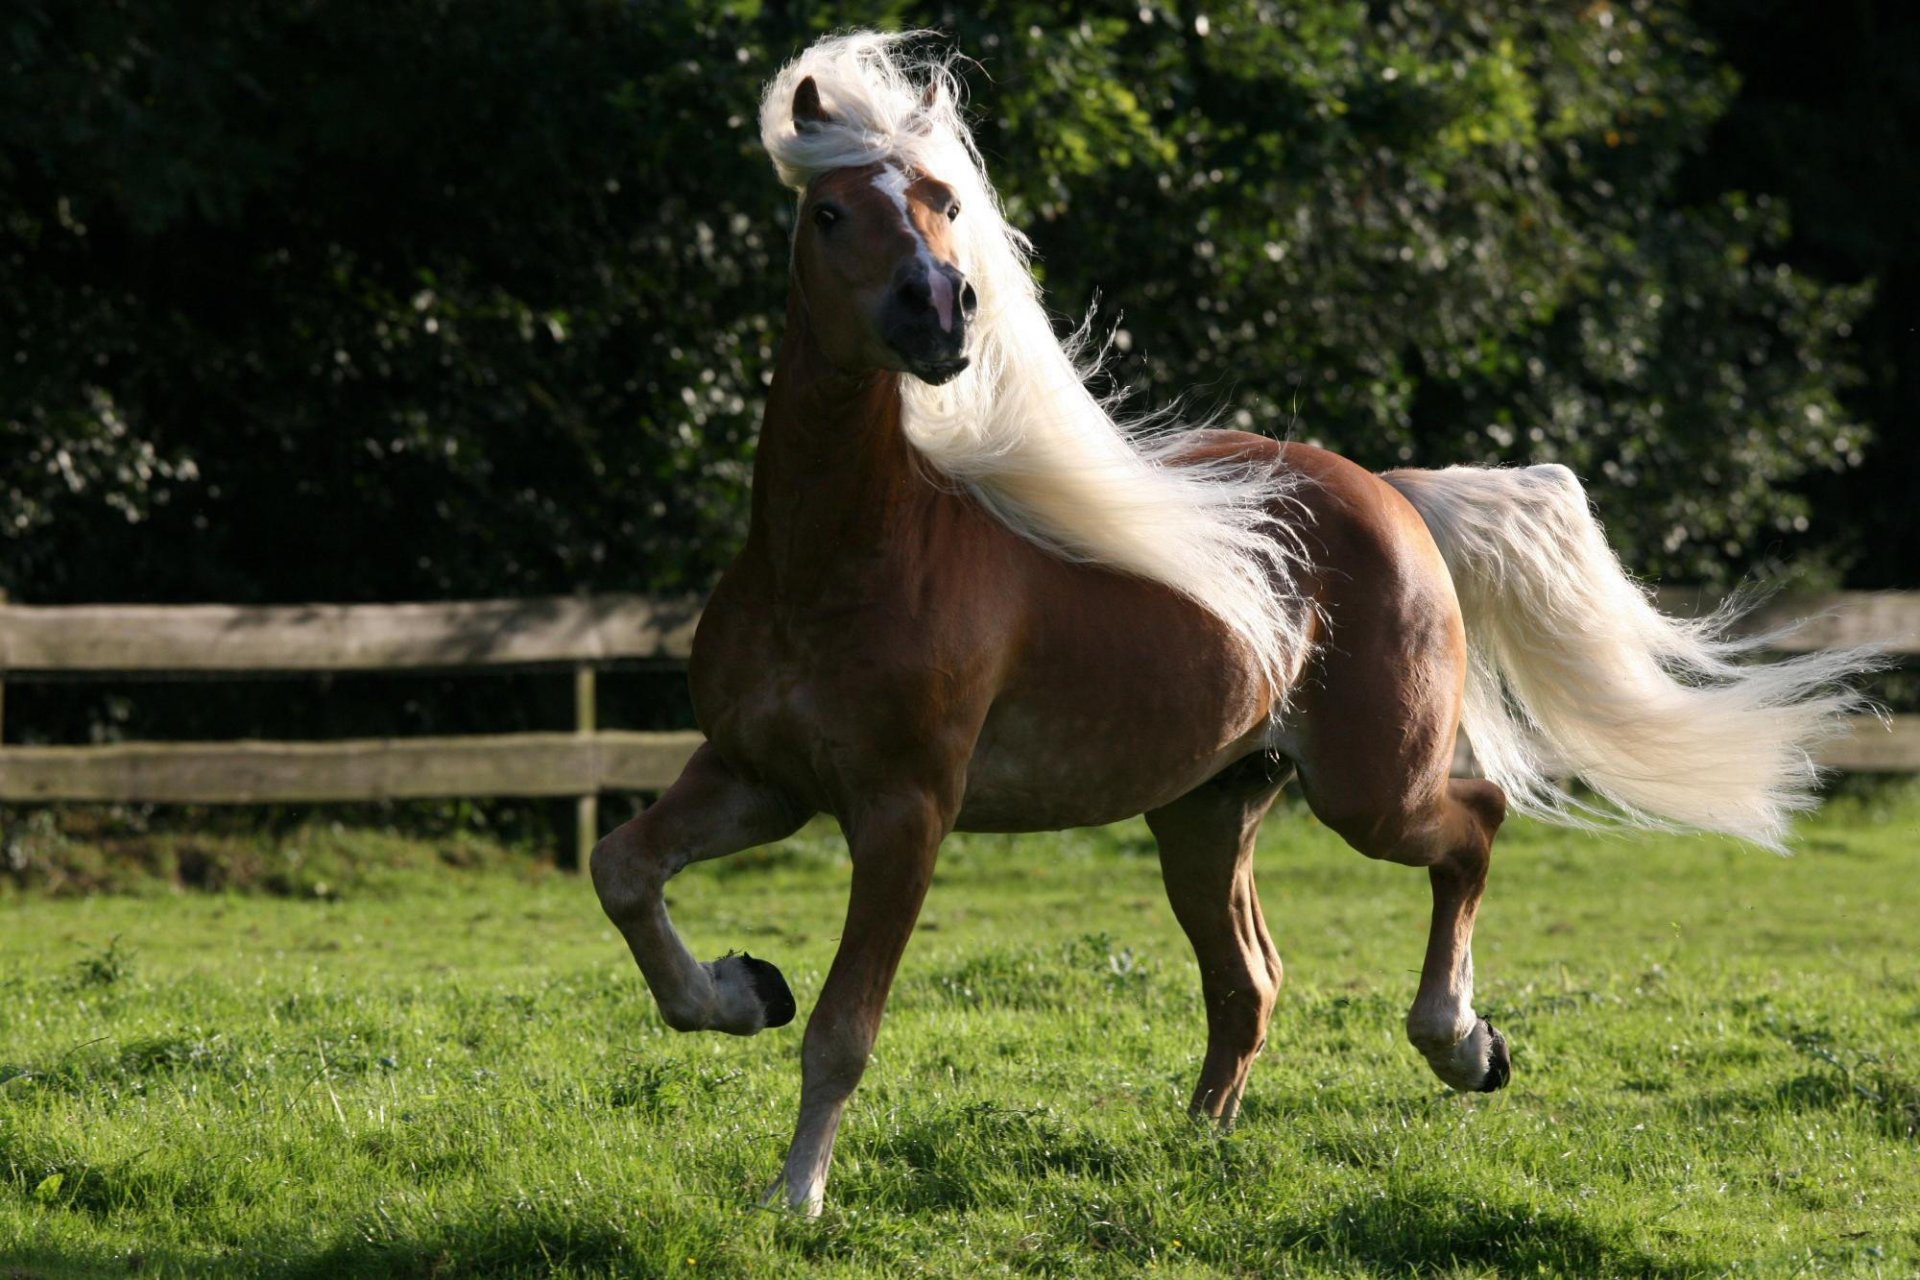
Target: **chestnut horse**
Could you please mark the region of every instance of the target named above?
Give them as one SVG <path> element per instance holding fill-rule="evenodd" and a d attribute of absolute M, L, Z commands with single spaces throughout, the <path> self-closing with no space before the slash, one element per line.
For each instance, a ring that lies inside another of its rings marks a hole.
<path fill-rule="evenodd" d="M 1406 1033 L 1442 1081 L 1459 1090 L 1497 1090 L 1511 1074 L 1504 1038 L 1473 1010 L 1472 930 L 1494 838 L 1510 805 L 1561 819 L 1594 818 L 1550 781 L 1564 771 L 1586 779 L 1618 819 L 1728 831 L 1774 846 L 1814 778 L 1805 748 L 1849 705 L 1850 654 L 1741 665 L 1714 625 L 1662 618 L 1618 567 L 1572 474 L 1558 467 L 1372 473 L 1325 450 L 1235 432 L 1133 433 L 1092 396 L 1041 309 L 1019 235 L 1004 223 L 940 64 L 907 65 L 898 38 L 856 33 L 817 44 L 769 86 L 761 129 L 783 179 L 799 192 L 786 323 L 758 450 L 747 541 L 700 620 L 690 674 L 705 744 L 658 803 L 602 840 L 592 854 L 593 882 L 672 1028 L 748 1035 L 792 1020 L 795 1000 L 775 966 L 740 954 L 698 963 L 670 924 L 662 890 L 685 866 L 784 838 L 817 812 L 837 816 L 852 852 L 851 894 L 838 951 L 805 1031 L 798 1129 L 771 1198 L 817 1213 L 842 1112 L 866 1066 L 888 993 L 948 831 L 1047 831 L 1146 814 L 1173 909 L 1198 959 L 1209 1032 L 1192 1111 L 1231 1123 L 1281 984 L 1282 968 L 1255 891 L 1251 854 L 1260 821 L 1292 773 L 1314 813 L 1363 855 L 1428 869 L 1434 914 Z M 1449 777 L 1462 716 L 1488 779 Z"/>

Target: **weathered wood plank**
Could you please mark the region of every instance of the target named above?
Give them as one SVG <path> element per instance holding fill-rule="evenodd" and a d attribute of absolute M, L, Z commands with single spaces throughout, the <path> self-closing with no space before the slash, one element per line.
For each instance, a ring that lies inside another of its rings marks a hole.
<path fill-rule="evenodd" d="M 1920 715 L 1893 715 L 1884 723 L 1874 716 L 1854 716 L 1848 736 L 1831 741 L 1816 752 L 1816 758 L 1824 766 L 1845 772 L 1874 773 L 1920 772 Z"/>
<path fill-rule="evenodd" d="M 1920 654 L 1920 592 L 1834 592 L 1789 594 L 1767 600 L 1738 623 L 1737 633 L 1751 637 L 1798 624 L 1792 634 L 1782 637 L 1773 648 L 1785 653 L 1871 645 L 1896 654 Z M 1696 588 L 1672 587 L 1658 589 L 1655 600 L 1662 611 L 1681 617 L 1702 617 L 1720 605 L 1720 595 Z"/>
<path fill-rule="evenodd" d="M 591 789 L 661 790 L 671 783 L 703 738 L 694 732 L 652 733 L 605 731 L 589 735 L 552 733 L 324 742 L 135 743 L 77 747 L 10 747 L 0 750 L 0 801 L 94 801 L 132 803 L 308 803 L 458 796 L 577 796 Z M 1823 765 L 1856 772 L 1920 772 L 1920 715 L 1893 716 L 1889 726 L 1870 716 L 1855 717 L 1850 734 L 1820 751 Z"/>
<path fill-rule="evenodd" d="M 0 604 L 0 672 L 15 676 L 59 672 L 206 672 L 419 669 L 555 664 L 624 659 L 686 660 L 698 614 L 698 602 L 626 594 L 388 605 L 180 606 L 103 605 L 35 606 Z M 1741 626 L 1750 635 L 1810 618 L 1780 646 L 1789 651 L 1875 643 L 1895 653 L 1920 653 L 1920 592 L 1840 593 L 1782 596 L 1764 605 Z M 1657 595 L 1663 610 L 1695 617 L 1717 604 L 1717 597 L 1689 588 L 1664 588 Z"/>
<path fill-rule="evenodd" d="M 99 605 L 35 606 L 0 604 L 0 672 L 201 672 L 432 669 L 638 659 L 686 660 L 699 610 L 698 601 L 612 594 L 505 600 L 376 605 L 194 606 Z"/>
<path fill-rule="evenodd" d="M 590 734 L 552 733 L 336 741 L 320 743 L 244 741 L 197 743 L 133 743 L 77 747 L 8 747 L 0 750 L 0 801 L 99 801 L 129 803 L 308 803 L 459 796 L 573 796 L 604 789 L 658 790 L 668 786 L 703 739 L 697 732 L 646 733 L 609 731 Z"/>

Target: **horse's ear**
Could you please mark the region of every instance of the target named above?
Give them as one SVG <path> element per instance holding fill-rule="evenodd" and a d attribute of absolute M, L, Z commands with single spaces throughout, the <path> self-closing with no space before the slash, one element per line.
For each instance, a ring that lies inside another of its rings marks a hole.
<path fill-rule="evenodd" d="M 830 123 L 830 118 L 823 107 L 815 80 L 809 76 L 804 78 L 795 89 L 792 107 L 793 119 L 796 130 L 802 132 Z"/>
<path fill-rule="evenodd" d="M 921 103 L 922 110 L 929 110 L 938 102 L 940 95 L 940 82 L 936 79 L 928 82 L 922 94 Z"/>

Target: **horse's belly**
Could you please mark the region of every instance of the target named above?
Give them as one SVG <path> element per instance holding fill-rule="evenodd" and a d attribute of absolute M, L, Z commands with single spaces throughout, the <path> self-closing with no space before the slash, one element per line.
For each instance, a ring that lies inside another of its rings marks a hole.
<path fill-rule="evenodd" d="M 1213 716 L 1210 723 L 1171 723 L 1149 717 L 1097 713 L 1083 716 L 1014 707 L 995 709 L 984 728 L 970 762 L 958 829 L 977 831 L 1030 831 L 1101 825 L 1127 818 L 1171 802 L 1262 743 L 1265 723 L 1249 727 L 1241 717 Z"/>

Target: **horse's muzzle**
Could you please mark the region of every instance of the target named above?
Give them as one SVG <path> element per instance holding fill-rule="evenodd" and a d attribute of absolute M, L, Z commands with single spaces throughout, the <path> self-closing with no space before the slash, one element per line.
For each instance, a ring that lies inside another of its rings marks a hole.
<path fill-rule="evenodd" d="M 924 258 L 901 264 L 881 317 L 882 336 L 900 357 L 906 371 L 934 386 L 953 380 L 971 364 L 965 352 L 968 321 L 978 304 L 975 292 L 958 270 L 946 263 L 929 264 Z"/>

